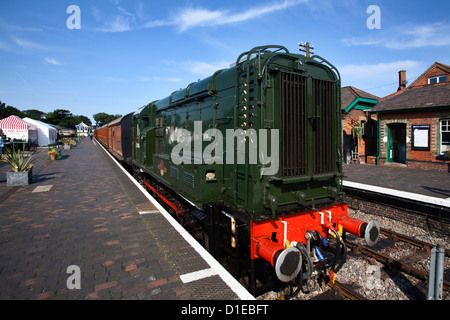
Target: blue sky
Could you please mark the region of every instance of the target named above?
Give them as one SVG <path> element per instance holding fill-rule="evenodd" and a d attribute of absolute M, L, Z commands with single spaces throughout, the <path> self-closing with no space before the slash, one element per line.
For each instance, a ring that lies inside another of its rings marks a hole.
<path fill-rule="evenodd" d="M 325 58 L 339 69 L 343 86 L 351 85 L 382 97 L 395 91 L 398 85 L 398 71 L 405 69 L 409 84 L 436 61 L 450 65 L 450 4 L 448 0 L 409 1 L 403 0 L 361 1 L 303 0 L 155 1 L 133 0 L 63 1 L 0 0 L 0 100 L 21 110 L 36 109 L 48 112 L 58 108 L 69 109 L 73 114 L 91 116 L 96 113 L 123 114 L 135 111 L 149 102 L 166 97 L 170 93 L 233 63 L 239 54 L 256 46 L 271 44 L 283 45 L 293 52 L 298 52 L 298 43 L 308 41 L 315 46 L 315 53 Z M 80 7 L 81 29 L 68 29 L 67 20 L 72 16 L 66 10 L 71 4 Z M 381 29 L 369 29 L 366 22 L 373 14 L 366 11 L 371 4 L 380 7 Z"/>

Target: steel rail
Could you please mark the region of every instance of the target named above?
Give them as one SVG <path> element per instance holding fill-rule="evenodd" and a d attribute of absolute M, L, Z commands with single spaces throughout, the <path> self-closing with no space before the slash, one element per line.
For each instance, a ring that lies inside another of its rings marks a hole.
<path fill-rule="evenodd" d="M 368 299 L 356 292 L 351 289 L 346 285 L 340 282 L 336 281 L 334 281 L 333 288 L 335 290 L 343 296 L 350 299 L 351 300 L 368 300 Z"/>
<path fill-rule="evenodd" d="M 425 242 L 399 233 L 383 228 L 380 228 L 380 233 L 384 235 L 399 241 L 405 242 L 420 248 L 423 248 L 430 252 L 432 248 L 436 246 L 430 243 Z M 445 249 L 445 256 L 450 257 L 450 250 Z"/>

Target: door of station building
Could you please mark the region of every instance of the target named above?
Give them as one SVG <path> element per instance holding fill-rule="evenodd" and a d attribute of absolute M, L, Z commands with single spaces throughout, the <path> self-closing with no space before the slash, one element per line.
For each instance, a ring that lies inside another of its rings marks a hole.
<path fill-rule="evenodd" d="M 389 124 L 387 127 L 387 135 L 388 139 L 387 146 L 387 162 L 393 162 L 406 163 L 406 124 L 402 123 L 397 123 L 395 124 Z"/>

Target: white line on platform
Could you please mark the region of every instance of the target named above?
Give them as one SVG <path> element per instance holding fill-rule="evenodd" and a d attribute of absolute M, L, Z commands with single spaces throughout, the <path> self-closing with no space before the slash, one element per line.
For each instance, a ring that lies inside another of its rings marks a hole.
<path fill-rule="evenodd" d="M 187 283 L 195 281 L 217 275 L 217 271 L 211 268 L 207 268 L 209 269 L 205 269 L 185 274 L 180 276 L 180 280 L 181 279 L 183 283 Z"/>
<path fill-rule="evenodd" d="M 142 215 L 149 214 L 159 213 L 159 210 L 155 210 L 157 209 L 153 210 L 149 210 L 141 211 L 138 213 Z"/>
<path fill-rule="evenodd" d="M 433 197 L 415 193 L 403 191 L 382 187 L 358 183 L 344 180 L 343 185 L 347 187 L 355 188 L 364 190 L 371 191 L 398 197 L 408 199 L 440 206 L 450 207 L 450 202 L 448 199 L 440 198 Z"/>
<path fill-rule="evenodd" d="M 155 206 L 168 221 L 180 234 L 202 257 L 210 266 L 212 270 L 214 270 L 238 297 L 242 300 L 256 300 L 221 264 L 203 247 L 168 213 L 141 185 L 124 169 L 110 153 L 106 151 L 104 147 L 99 143 L 99 145 L 105 152 L 127 176 L 136 186 Z"/>

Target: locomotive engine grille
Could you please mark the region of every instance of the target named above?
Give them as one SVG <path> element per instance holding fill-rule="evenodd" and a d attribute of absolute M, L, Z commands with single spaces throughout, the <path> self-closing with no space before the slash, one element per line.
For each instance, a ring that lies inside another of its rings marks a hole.
<path fill-rule="evenodd" d="M 339 132 L 336 132 L 336 108 L 337 104 L 335 94 L 334 86 L 333 82 L 314 79 L 313 82 L 313 110 L 317 113 L 314 115 L 315 119 L 313 123 L 313 169 L 313 174 L 326 173 L 331 173 L 335 171 L 337 141 L 335 137 L 339 136 Z"/>
<path fill-rule="evenodd" d="M 307 173 L 307 135 L 307 105 L 306 82 L 306 77 L 295 74 L 286 73 L 282 72 L 281 76 L 282 80 L 282 88 L 281 92 L 282 98 L 281 109 L 282 127 L 281 131 L 282 145 L 282 165 L 281 170 L 283 178 L 306 175 Z"/>
<path fill-rule="evenodd" d="M 336 121 L 335 113 L 337 104 L 336 86 L 333 82 L 315 79 L 309 82 L 313 89 L 308 91 L 308 78 L 297 74 L 281 72 L 281 119 L 282 159 L 281 174 L 282 178 L 288 178 L 313 174 L 333 173 L 335 169 L 337 140 Z M 308 92 L 311 93 L 308 99 Z"/>

